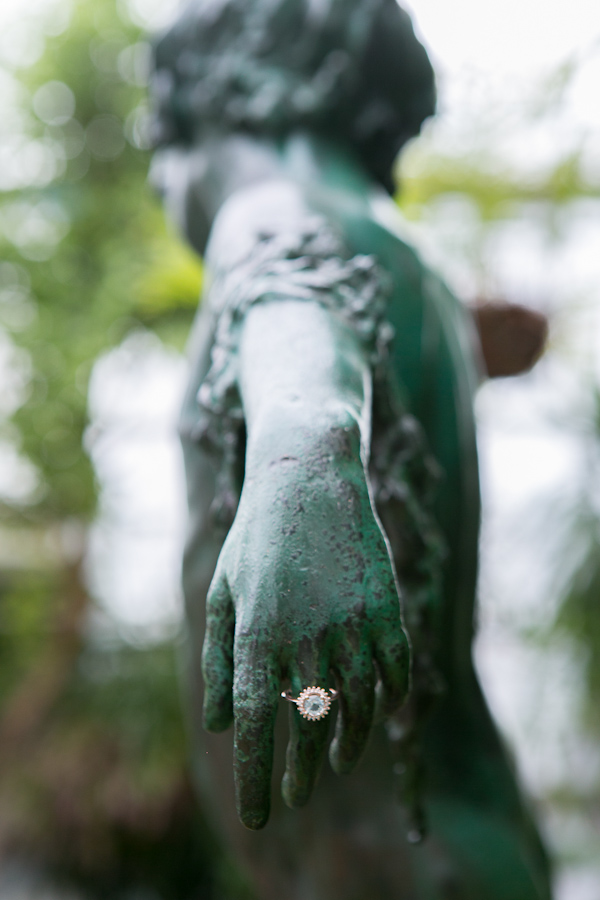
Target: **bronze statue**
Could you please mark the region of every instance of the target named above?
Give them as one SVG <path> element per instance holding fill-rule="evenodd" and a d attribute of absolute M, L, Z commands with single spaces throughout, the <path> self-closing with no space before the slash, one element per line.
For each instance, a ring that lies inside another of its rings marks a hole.
<path fill-rule="evenodd" d="M 458 302 L 400 238 L 390 191 L 393 159 L 434 108 L 434 78 L 427 56 L 396 0 L 196 0 L 156 45 L 153 86 L 158 130 L 154 177 L 171 212 L 206 263 L 206 286 L 190 347 L 192 371 L 181 427 L 188 482 L 190 525 L 184 564 L 194 759 L 198 788 L 228 846 L 249 875 L 260 900 L 450 900 L 549 900 L 548 862 L 480 690 L 471 659 L 479 515 L 479 495 L 472 397 L 479 376 L 472 321 Z M 271 784 L 282 780 L 282 800 Z"/>

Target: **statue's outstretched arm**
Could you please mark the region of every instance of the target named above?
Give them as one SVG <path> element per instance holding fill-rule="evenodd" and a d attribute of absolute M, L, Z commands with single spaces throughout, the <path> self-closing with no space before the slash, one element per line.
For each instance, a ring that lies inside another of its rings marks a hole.
<path fill-rule="evenodd" d="M 370 436 L 371 375 L 367 354 L 351 327 L 336 313 L 317 303 L 275 299 L 251 306 L 245 317 L 240 343 L 240 389 L 247 431 L 245 478 L 238 510 L 222 551 L 208 597 L 207 628 L 203 653 L 206 728 L 218 731 L 235 722 L 235 776 L 239 817 L 249 828 L 262 828 L 269 816 L 274 721 L 282 687 L 289 685 L 294 696 L 307 686 L 330 687 L 331 675 L 339 692 L 339 715 L 329 757 L 336 773 L 348 773 L 359 760 L 368 739 L 376 701 L 384 715 L 398 706 L 407 694 L 409 675 L 409 645 L 401 623 L 400 604 L 388 547 L 374 510 L 367 473 Z M 305 721 L 290 703 L 290 739 L 282 794 L 289 806 L 300 806 L 308 800 L 324 755 L 329 720 Z"/>

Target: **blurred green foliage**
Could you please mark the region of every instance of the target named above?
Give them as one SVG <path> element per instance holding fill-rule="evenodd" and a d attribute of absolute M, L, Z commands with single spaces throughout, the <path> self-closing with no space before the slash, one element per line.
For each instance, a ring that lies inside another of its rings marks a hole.
<path fill-rule="evenodd" d="M 36 147 L 41 159 L 28 184 L 16 167 L 14 188 L 0 194 L 0 319 L 19 373 L 16 401 L 1 425 L 0 438 L 20 454 L 14 480 L 29 482 L 0 501 L 0 529 L 5 540 L 0 575 L 0 860 L 23 855 L 94 896 L 116 898 L 141 889 L 165 900 L 248 897 L 248 892 L 217 846 L 194 799 L 189 779 L 173 642 L 138 648 L 117 642 L 100 644 L 89 630 L 91 601 L 83 572 L 88 527 L 96 510 L 98 487 L 83 443 L 87 422 L 87 385 L 95 358 L 133 332 L 150 328 L 181 349 L 199 296 L 202 266 L 165 223 L 160 205 L 147 186 L 144 69 L 149 50 L 137 28 L 113 0 L 81 0 L 73 5 L 70 23 L 60 34 L 46 38 L 45 51 L 35 65 L 10 74 L 20 86 L 18 109 L 23 152 Z"/>
<path fill-rule="evenodd" d="M 61 35 L 47 39 L 46 51 L 39 62 L 20 76 L 29 93 L 27 139 L 44 143 L 57 174 L 45 184 L 4 193 L 0 203 L 5 236 L 1 244 L 3 286 L 27 312 L 13 330 L 13 340 L 26 351 L 31 365 L 25 400 L 13 416 L 22 452 L 35 467 L 40 484 L 34 500 L 18 511 L 28 520 L 48 521 L 72 516 L 89 518 L 95 507 L 96 492 L 88 459 L 80 450 L 86 423 L 87 381 L 94 359 L 133 330 L 151 326 L 181 348 L 197 301 L 201 279 L 200 264 L 166 226 L 160 207 L 147 185 L 148 154 L 144 152 L 144 91 L 142 74 L 129 73 L 127 53 L 145 56 L 138 29 L 118 14 L 113 1 L 76 3 L 70 25 Z M 66 84 L 74 99 L 74 115 L 65 121 L 55 91 Z M 50 88 L 45 105 L 40 100 L 40 91 Z M 14 516 L 16 509 L 3 509 L 4 516 Z M 35 116 L 36 107 L 47 121 Z"/>
<path fill-rule="evenodd" d="M 596 487 L 600 482 L 600 386 L 593 384 L 588 389 L 589 394 L 588 415 L 583 422 L 581 441 L 584 452 L 581 476 L 581 487 L 566 515 L 566 536 L 563 542 L 563 553 L 558 561 L 558 577 L 560 601 L 552 629 L 553 633 L 572 642 L 576 650 L 584 683 L 582 710 L 582 720 L 586 729 L 596 740 L 600 740 L 600 512 Z M 600 812 L 600 783 L 592 798 Z"/>
<path fill-rule="evenodd" d="M 527 203 L 545 203 L 554 208 L 580 198 L 600 197 L 600 188 L 589 184 L 582 175 L 579 155 L 574 153 L 561 160 L 552 170 L 538 179 L 520 177 L 510 166 L 500 169 L 485 157 L 447 157 L 437 154 L 430 160 L 425 159 L 422 170 L 416 176 L 403 179 L 399 203 L 408 218 L 418 218 L 420 210 L 434 199 L 444 195 L 458 194 L 471 200 L 482 221 L 495 221 L 515 214 L 515 205 Z"/>

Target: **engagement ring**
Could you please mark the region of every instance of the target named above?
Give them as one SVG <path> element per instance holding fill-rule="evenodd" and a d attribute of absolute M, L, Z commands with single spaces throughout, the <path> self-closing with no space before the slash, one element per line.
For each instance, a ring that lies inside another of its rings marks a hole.
<path fill-rule="evenodd" d="M 338 697 L 338 691 L 331 689 L 329 691 L 317 686 L 312 686 L 304 689 L 296 699 L 291 696 L 289 691 L 285 691 L 281 693 L 282 698 L 290 702 L 295 703 L 301 715 L 306 719 L 310 721 L 317 721 L 325 717 L 328 713 L 330 709 L 332 701 Z"/>

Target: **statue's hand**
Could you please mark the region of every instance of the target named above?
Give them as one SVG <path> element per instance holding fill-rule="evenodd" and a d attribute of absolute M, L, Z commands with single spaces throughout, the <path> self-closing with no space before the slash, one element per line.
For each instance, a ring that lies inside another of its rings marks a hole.
<path fill-rule="evenodd" d="M 248 468 L 236 519 L 226 540 L 208 596 L 207 627 L 203 653 L 206 728 L 219 732 L 235 720 L 235 771 L 238 811 L 243 824 L 255 829 L 264 826 L 269 815 L 274 723 L 282 686 L 289 684 L 294 697 L 306 686 L 331 687 L 331 676 L 340 696 L 335 736 L 329 751 L 331 765 L 338 774 L 351 772 L 366 747 L 376 704 L 385 716 L 405 699 L 409 677 L 409 644 L 401 625 L 400 604 L 387 545 L 373 511 L 359 448 L 359 434 L 351 426 L 331 430 L 311 451 L 296 455 L 271 455 L 269 462 Z M 307 722 L 290 703 L 290 737 L 283 788 L 284 799 L 291 807 L 302 806 L 310 796 L 325 751 L 329 720 Z"/>

